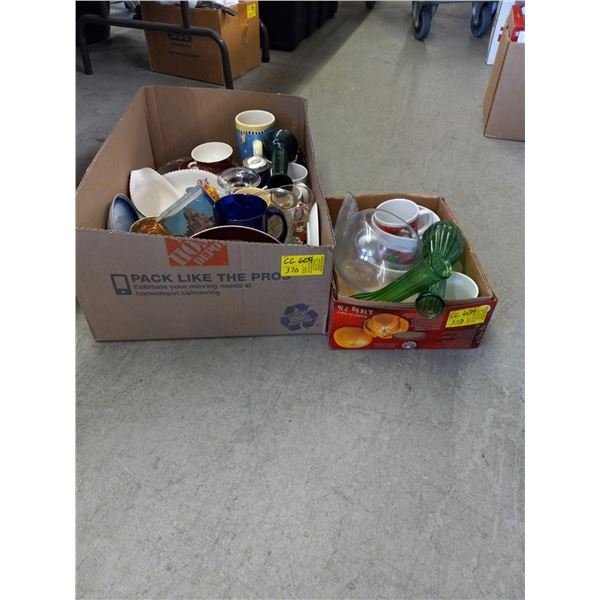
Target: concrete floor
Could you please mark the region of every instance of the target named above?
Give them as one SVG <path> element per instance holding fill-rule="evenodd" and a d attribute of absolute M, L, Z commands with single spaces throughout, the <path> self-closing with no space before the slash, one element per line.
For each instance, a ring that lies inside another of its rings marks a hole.
<path fill-rule="evenodd" d="M 474 245 L 501 300 L 480 348 L 472 351 L 332 352 L 322 336 L 109 343 L 95 343 L 79 310 L 77 314 L 77 574 L 79 598 L 516 598 L 524 597 L 523 430 L 524 144 L 483 138 L 481 108 L 490 68 L 484 65 L 487 42 L 469 35 L 469 4 L 441 6 L 426 44 L 411 36 L 410 4 L 380 3 L 369 13 L 362 2 L 342 3 L 336 16 L 290 54 L 272 51 L 272 60 L 236 81 L 236 88 L 291 93 L 307 97 L 322 182 L 326 193 L 400 191 L 446 196 Z M 205 84 L 149 72 L 142 32 L 113 29 L 110 41 L 91 47 L 94 76 L 84 76 L 77 57 L 77 175 L 78 179 L 139 86 L 153 83 L 194 86 Z"/>

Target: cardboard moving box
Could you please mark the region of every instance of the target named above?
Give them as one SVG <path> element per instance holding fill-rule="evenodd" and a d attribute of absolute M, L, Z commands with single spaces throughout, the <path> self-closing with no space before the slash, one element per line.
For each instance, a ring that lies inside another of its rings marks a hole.
<path fill-rule="evenodd" d="M 208 38 L 189 35 L 150 31 L 145 32 L 148 49 L 150 68 L 155 71 L 178 76 L 221 84 L 225 84 L 220 52 L 214 41 Z M 229 52 L 233 80 L 260 64 L 259 2 L 253 2 L 242 2 L 230 7 L 239 13 L 235 16 L 229 15 L 220 10 L 205 8 L 190 8 L 191 26 L 210 28 L 220 34 L 227 46 Z M 181 10 L 179 6 L 163 5 L 157 2 L 141 2 L 142 18 L 149 21 L 173 24 L 181 24 Z"/>
<path fill-rule="evenodd" d="M 484 100 L 484 135 L 488 137 L 520 141 L 525 141 L 525 43 L 510 41 L 512 16 L 512 11 L 506 25 L 503 29 L 500 44 L 492 70 Z"/>
<path fill-rule="evenodd" d="M 466 236 L 465 249 L 461 260 L 464 274 L 472 278 L 478 284 L 479 296 L 474 300 L 446 301 L 446 308 L 442 315 L 433 319 L 428 319 L 416 311 L 414 303 L 363 302 L 350 297 L 354 291 L 347 288 L 342 280 L 334 276 L 330 311 L 329 344 L 332 349 L 464 349 L 478 347 L 489 323 L 497 302 L 497 298 L 483 269 Z M 407 198 L 436 212 L 441 219 L 450 220 L 460 226 L 445 200 L 441 198 L 396 193 L 357 196 L 359 209 L 375 208 L 383 201 L 393 198 Z M 373 337 L 365 328 L 365 323 L 375 317 L 385 323 L 395 323 L 397 331 L 392 334 Z M 343 201 L 342 197 L 327 198 L 334 224 Z"/>
<path fill-rule="evenodd" d="M 307 116 L 307 101 L 300 97 L 241 91 L 171 87 L 142 87 L 91 163 L 76 192 L 76 296 L 96 340 L 118 340 L 325 333 L 331 285 L 333 233 L 327 205 L 320 186 Z M 294 132 L 304 153 L 309 174 L 308 184 L 315 193 L 319 213 L 320 245 L 314 246 L 237 242 L 224 242 L 106 231 L 108 209 L 115 193 L 127 193 L 130 171 L 144 167 L 157 168 L 169 161 L 186 155 L 198 144 L 210 141 L 224 141 L 236 148 L 234 116 L 246 109 L 265 109 L 275 114 L 278 125 Z"/>

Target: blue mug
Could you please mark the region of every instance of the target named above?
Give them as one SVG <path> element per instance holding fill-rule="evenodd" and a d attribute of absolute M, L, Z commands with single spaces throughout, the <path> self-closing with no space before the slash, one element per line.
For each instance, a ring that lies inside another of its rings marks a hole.
<path fill-rule="evenodd" d="M 216 222 L 217 226 L 226 225 L 232 225 L 250 227 L 268 233 L 270 219 L 281 219 L 281 233 L 275 237 L 282 243 L 286 241 L 288 229 L 287 222 L 281 210 L 273 206 L 268 206 L 266 202 L 260 197 L 248 194 L 234 194 L 223 197 L 215 203 L 214 208 Z"/>
<path fill-rule="evenodd" d="M 262 110 L 246 110 L 236 115 L 235 119 L 236 135 L 241 160 L 255 155 L 262 156 L 266 156 L 263 147 L 268 134 L 275 129 L 275 117 L 272 113 Z"/>

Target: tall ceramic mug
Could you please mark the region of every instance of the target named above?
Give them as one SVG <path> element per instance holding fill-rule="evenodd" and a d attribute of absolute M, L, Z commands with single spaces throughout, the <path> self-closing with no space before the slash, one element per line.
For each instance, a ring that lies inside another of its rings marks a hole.
<path fill-rule="evenodd" d="M 241 160 L 254 155 L 264 156 L 263 148 L 263 144 L 269 132 L 275 128 L 275 117 L 272 113 L 262 110 L 247 110 L 236 115 L 235 120 L 236 134 Z"/>

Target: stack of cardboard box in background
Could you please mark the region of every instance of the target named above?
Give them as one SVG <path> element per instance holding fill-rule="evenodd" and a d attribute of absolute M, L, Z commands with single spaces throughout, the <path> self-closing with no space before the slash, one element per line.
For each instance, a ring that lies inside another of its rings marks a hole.
<path fill-rule="evenodd" d="M 488 137 L 521 141 L 525 141 L 525 46 L 524 3 L 517 2 L 501 3 L 496 18 L 501 19 L 507 4 L 509 5 L 508 17 L 502 29 L 484 101 L 484 135 Z M 488 57 L 495 51 L 497 25 L 492 32 Z"/>

